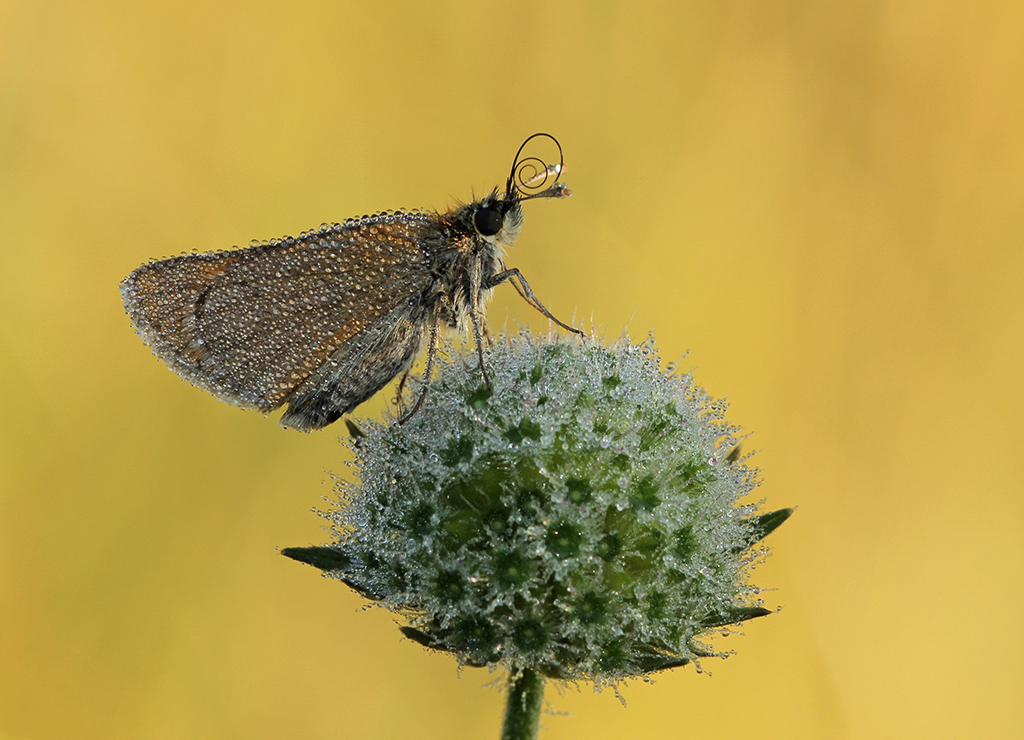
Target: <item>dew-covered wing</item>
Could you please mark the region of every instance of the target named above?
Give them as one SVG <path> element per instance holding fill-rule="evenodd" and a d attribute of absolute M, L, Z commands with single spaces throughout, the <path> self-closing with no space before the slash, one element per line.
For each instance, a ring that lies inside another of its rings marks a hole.
<path fill-rule="evenodd" d="M 280 405 L 291 392 L 346 343 L 415 294 L 424 293 L 432 280 L 424 258 L 442 239 L 434 217 L 416 212 L 375 215 L 245 249 L 176 257 L 142 266 L 123 281 L 121 288 L 127 310 L 141 337 L 171 368 L 194 383 L 234 403 L 268 411 Z"/>

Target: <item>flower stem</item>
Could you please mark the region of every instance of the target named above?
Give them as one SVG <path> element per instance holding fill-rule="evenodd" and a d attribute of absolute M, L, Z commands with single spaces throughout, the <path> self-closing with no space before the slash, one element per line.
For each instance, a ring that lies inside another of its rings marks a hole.
<path fill-rule="evenodd" d="M 510 678 L 504 722 L 501 740 L 533 740 L 537 738 L 544 691 L 544 678 L 537 672 L 528 668 L 524 668 Z"/>

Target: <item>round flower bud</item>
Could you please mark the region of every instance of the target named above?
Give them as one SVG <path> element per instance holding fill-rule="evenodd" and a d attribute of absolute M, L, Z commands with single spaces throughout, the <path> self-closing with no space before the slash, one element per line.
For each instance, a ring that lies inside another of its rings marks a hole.
<path fill-rule="evenodd" d="M 766 554 L 757 543 L 789 516 L 790 509 L 757 515 L 756 506 L 739 504 L 757 485 L 756 472 L 739 459 L 737 429 L 724 422 L 725 403 L 711 399 L 687 375 L 664 371 L 652 338 L 635 345 L 624 339 L 608 347 L 595 340 L 521 335 L 502 335 L 483 355 L 491 386 L 483 384 L 474 347 L 453 351 L 428 386 L 424 404 L 405 422 L 366 423 L 351 439 L 359 483 L 341 483 L 342 501 L 331 517 L 338 541 L 322 548 L 291 548 L 285 554 L 315 565 L 408 620 L 402 632 L 423 645 L 453 653 L 463 665 L 534 669 L 547 677 L 605 683 L 683 664 L 714 653 L 701 636 L 766 613 L 746 577 L 751 564 Z"/>

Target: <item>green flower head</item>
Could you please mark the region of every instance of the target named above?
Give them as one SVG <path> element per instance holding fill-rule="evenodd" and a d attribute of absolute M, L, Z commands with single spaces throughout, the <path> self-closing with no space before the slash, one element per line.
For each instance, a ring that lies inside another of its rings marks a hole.
<path fill-rule="evenodd" d="M 635 345 L 624 339 L 610 346 L 578 338 L 536 337 L 525 333 L 502 336 L 483 354 L 491 383 L 483 386 L 475 352 L 450 350 L 420 409 L 406 422 L 369 423 L 350 440 L 361 482 L 340 484 L 342 502 L 329 516 L 338 539 L 325 547 L 289 548 L 284 554 L 313 564 L 409 621 L 402 633 L 423 645 L 453 653 L 463 665 L 533 669 L 547 677 L 605 683 L 681 665 L 714 653 L 701 636 L 766 613 L 747 578 L 750 565 L 766 555 L 759 542 L 789 516 L 790 509 L 760 515 L 739 501 L 757 486 L 756 472 L 738 459 L 738 430 L 724 422 L 725 403 L 711 399 L 686 376 L 663 370 L 652 338 Z"/>

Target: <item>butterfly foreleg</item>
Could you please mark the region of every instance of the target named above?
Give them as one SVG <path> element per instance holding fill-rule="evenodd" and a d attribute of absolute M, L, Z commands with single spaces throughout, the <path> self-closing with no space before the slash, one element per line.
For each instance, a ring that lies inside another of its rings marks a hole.
<path fill-rule="evenodd" d="M 583 336 L 583 332 L 557 319 L 539 300 L 535 295 L 526 280 L 517 268 L 511 268 L 490 277 L 483 285 L 483 289 L 490 289 L 505 282 L 510 282 L 527 303 L 532 306 L 550 320 L 567 331 Z"/>

